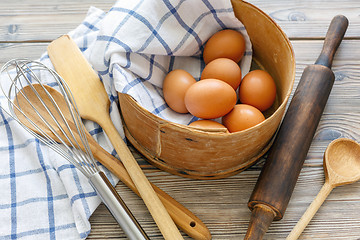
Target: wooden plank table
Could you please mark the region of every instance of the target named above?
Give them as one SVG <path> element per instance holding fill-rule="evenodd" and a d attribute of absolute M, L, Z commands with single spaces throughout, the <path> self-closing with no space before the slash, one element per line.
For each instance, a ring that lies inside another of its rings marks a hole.
<path fill-rule="evenodd" d="M 331 94 L 285 215 L 283 219 L 272 224 L 264 239 L 284 239 L 293 227 L 319 191 L 324 182 L 322 156 L 328 144 L 335 138 L 346 137 L 360 141 L 360 2 L 356 0 L 337 1 L 305 0 L 300 1 L 294 0 L 251 0 L 250 2 L 268 14 L 276 21 L 289 37 L 294 48 L 296 60 L 296 85 L 305 66 L 314 63 L 321 49 L 324 37 L 331 19 L 339 13 L 348 17 L 350 24 L 344 40 L 338 51 L 333 64 L 336 80 Z M 250 215 L 247 203 L 262 166 L 263 160 L 249 169 L 235 176 L 218 180 L 194 180 L 178 177 L 159 170 L 146 163 L 142 156 L 132 149 L 135 155 L 150 180 L 194 213 L 208 226 L 214 239 L 242 239 L 246 232 Z M 12 58 L 21 57 L 36 59 L 45 51 L 49 42 L 74 28 L 81 22 L 90 6 L 95 6 L 106 11 L 113 5 L 113 0 L 83 0 L 79 1 L 63 0 L 34 1 L 22 0 L 2 0 L 0 6 L 0 65 Z M 360 182 L 337 188 L 332 192 L 299 239 L 360 239 Z M 87 239 L 124 239 L 125 235 L 102 204 L 91 217 L 92 231 Z M 120 183 L 116 186 L 133 212 L 152 239 L 163 239 L 150 216 L 139 198 Z"/>

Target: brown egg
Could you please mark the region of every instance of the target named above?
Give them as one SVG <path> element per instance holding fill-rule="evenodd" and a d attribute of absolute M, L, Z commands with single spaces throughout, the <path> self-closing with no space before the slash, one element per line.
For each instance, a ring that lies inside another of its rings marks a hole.
<path fill-rule="evenodd" d="M 185 95 L 185 103 L 186 107 L 191 114 L 197 117 L 207 119 L 212 119 L 220 117 L 228 113 L 233 107 L 236 104 L 237 98 L 235 90 L 228 84 L 220 80 L 214 79 L 205 79 L 195 83 L 191 86 L 189 88 Z"/>
<path fill-rule="evenodd" d="M 230 29 L 225 29 L 227 30 L 222 30 L 216 33 L 210 37 L 206 44 L 204 48 L 203 54 L 203 58 L 206 64 L 217 58 L 229 58 L 238 63 L 244 55 L 245 49 L 245 40 L 241 33 Z"/>
<path fill-rule="evenodd" d="M 211 120 L 198 120 L 193 122 L 188 125 L 189 126 L 197 128 L 212 129 L 219 129 L 223 128 L 225 129 L 227 128 L 223 125 L 215 121 Z"/>
<path fill-rule="evenodd" d="M 252 106 L 245 104 L 238 104 L 234 106 L 233 110 L 223 117 L 222 120 L 223 125 L 232 133 L 233 132 L 241 131 L 252 127 L 260 123 L 265 120 L 264 116 L 259 110 Z"/>
<path fill-rule="evenodd" d="M 271 107 L 275 100 L 276 96 L 276 86 L 274 81 L 272 77 L 266 71 L 260 70 L 255 70 L 248 73 L 243 79 L 240 85 L 239 90 L 239 98 L 242 103 L 248 104 L 253 106 L 257 108 L 261 111 L 264 111 Z"/>
<path fill-rule="evenodd" d="M 165 101 L 171 109 L 179 113 L 189 113 L 185 105 L 184 100 L 185 94 L 189 87 L 197 82 L 193 77 L 193 76 L 184 70 L 180 69 L 176 69 L 167 74 L 164 80 L 163 85 L 163 93 Z"/>
<path fill-rule="evenodd" d="M 201 79 L 205 79 L 212 78 L 221 80 L 227 83 L 231 86 L 236 90 L 238 87 L 241 81 L 241 70 L 238 64 L 232 60 L 227 58 L 217 58 L 206 65 L 202 72 Z"/>

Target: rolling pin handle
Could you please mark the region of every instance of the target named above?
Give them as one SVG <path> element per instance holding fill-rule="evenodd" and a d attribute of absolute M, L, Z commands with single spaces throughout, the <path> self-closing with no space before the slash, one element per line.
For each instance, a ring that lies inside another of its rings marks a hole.
<path fill-rule="evenodd" d="M 244 240 L 261 240 L 267 231 L 269 227 L 274 219 L 276 215 L 276 213 L 270 207 L 260 203 L 255 205 L 253 210 L 251 216 L 248 229 L 245 237 Z"/>
<path fill-rule="evenodd" d="M 333 59 L 337 49 L 339 46 L 344 36 L 348 26 L 348 20 L 345 16 L 341 15 L 336 15 L 331 22 L 326 35 L 323 47 L 321 53 L 315 63 L 315 64 L 320 65 L 327 66 L 325 67 L 331 68 Z"/>

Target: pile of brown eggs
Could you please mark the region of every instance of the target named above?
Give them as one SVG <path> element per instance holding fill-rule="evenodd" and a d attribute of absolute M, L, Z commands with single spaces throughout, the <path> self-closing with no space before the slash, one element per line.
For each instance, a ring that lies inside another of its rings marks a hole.
<path fill-rule="evenodd" d="M 276 86 L 274 81 L 270 75 L 264 70 L 252 70 L 241 79 L 241 70 L 238 64 L 242 58 L 245 52 L 245 41 L 241 33 L 231 29 L 227 29 L 215 33 L 206 43 L 203 53 L 203 58 L 206 65 L 201 74 L 200 81 L 196 81 L 193 76 L 184 70 L 178 69 L 171 71 L 165 78 L 163 84 L 163 94 L 166 102 L 170 108 L 179 113 L 189 113 L 201 119 L 193 122 L 188 126 L 199 128 L 223 128 L 230 132 L 237 132 L 254 126 L 266 120 L 262 112 L 270 108 L 274 102 L 276 97 Z M 221 118 L 222 124 L 213 120 Z"/>

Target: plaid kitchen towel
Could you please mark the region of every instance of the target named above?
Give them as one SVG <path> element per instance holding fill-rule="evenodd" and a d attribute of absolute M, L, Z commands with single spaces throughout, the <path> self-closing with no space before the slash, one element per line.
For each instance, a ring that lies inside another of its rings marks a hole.
<path fill-rule="evenodd" d="M 244 74 L 249 71 L 251 60 L 251 45 L 243 25 L 235 18 L 230 0 L 194 0 L 190 1 L 180 0 L 119 0 L 107 13 L 92 7 L 84 21 L 75 29 L 69 33 L 98 73 L 104 84 L 111 102 L 111 117 L 119 131 L 124 135 L 121 131 L 121 122 L 117 105 L 117 91 L 130 94 L 149 111 L 163 118 L 174 122 L 186 124 L 196 119 L 188 114 L 178 114 L 169 109 L 162 98 L 162 81 L 167 73 L 173 69 L 179 68 L 187 70 L 198 80 L 205 65 L 201 58 L 204 44 L 211 35 L 224 28 L 235 29 L 243 33 L 247 42 L 247 50 L 240 65 Z M 88 219 L 101 202 L 85 177 L 62 157 L 35 139 L 5 113 L 3 109 L 0 109 L 0 220 L 0 240 L 11 239 L 86 239 L 91 229 Z M 97 141 L 109 152 L 116 154 L 109 141 L 99 126 L 86 120 L 86 127 Z M 47 65 L 52 66 L 48 56 L 45 52 L 39 60 Z M 119 180 L 105 170 L 113 185 Z M 4 96 L 0 96 L 1 106 L 7 106 Z M 2 73 L 0 81 L 10 81 Z"/>

